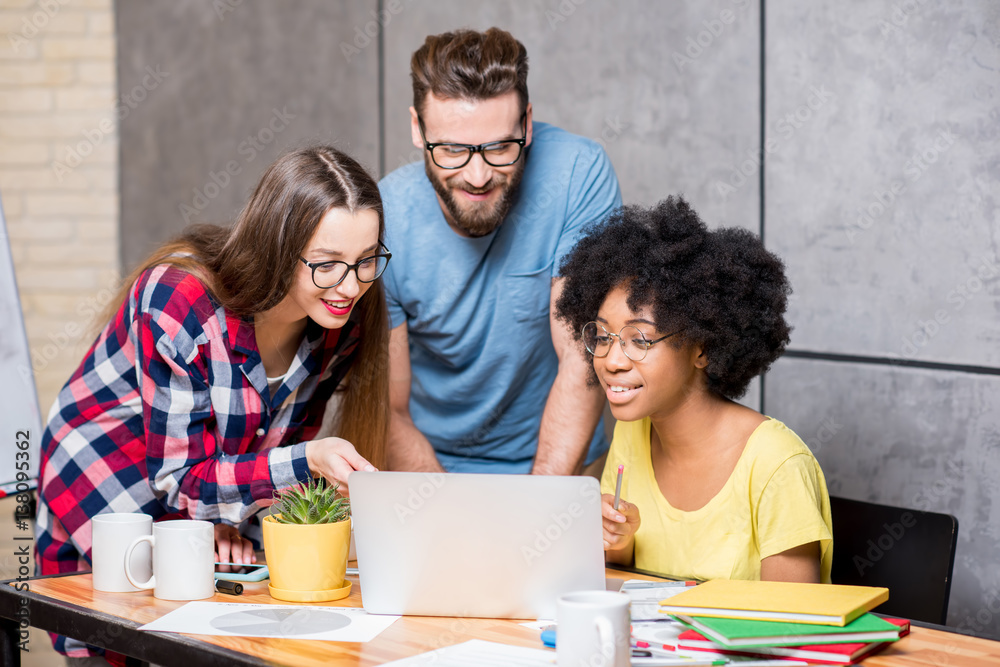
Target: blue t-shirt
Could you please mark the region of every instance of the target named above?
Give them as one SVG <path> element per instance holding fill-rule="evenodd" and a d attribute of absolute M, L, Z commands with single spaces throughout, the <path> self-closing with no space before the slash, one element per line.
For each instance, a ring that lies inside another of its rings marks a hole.
<path fill-rule="evenodd" d="M 597 143 L 543 123 L 536 122 L 518 197 L 499 229 L 481 238 L 460 237 L 448 225 L 422 162 L 400 167 L 380 182 L 386 221 L 386 243 L 393 256 L 384 276 L 392 328 L 407 323 L 412 377 L 410 411 L 416 427 L 428 438 L 445 470 L 460 472 L 530 472 L 537 447 L 541 417 L 558 368 L 549 323 L 551 285 L 562 259 L 575 245 L 583 228 L 621 206 L 619 185 L 609 158 Z M 586 459 L 589 464 L 608 448 L 602 425 L 597 427 Z"/>

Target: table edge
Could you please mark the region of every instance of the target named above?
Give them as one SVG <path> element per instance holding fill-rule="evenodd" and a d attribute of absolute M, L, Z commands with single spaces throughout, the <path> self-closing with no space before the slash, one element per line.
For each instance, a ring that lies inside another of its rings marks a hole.
<path fill-rule="evenodd" d="M 75 572 L 21 579 L 0 580 L 0 619 L 17 624 L 22 598 L 28 601 L 28 625 L 46 631 L 66 635 L 95 646 L 153 663 L 162 663 L 164 655 L 171 655 L 171 661 L 190 666 L 242 665 L 248 667 L 268 667 L 273 664 L 251 655 L 178 633 L 169 633 L 169 638 L 160 633 L 137 630 L 140 625 L 124 617 L 94 610 L 64 601 L 57 601 L 30 590 L 19 590 L 8 584 L 83 574 L 87 572 Z M 118 627 L 121 631 L 113 635 L 107 631 L 108 626 Z"/>

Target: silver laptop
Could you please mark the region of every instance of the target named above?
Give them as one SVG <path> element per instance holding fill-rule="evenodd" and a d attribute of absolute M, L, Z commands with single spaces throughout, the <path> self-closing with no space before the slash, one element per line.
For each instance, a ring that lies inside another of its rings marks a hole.
<path fill-rule="evenodd" d="M 591 477 L 442 473 L 354 472 L 349 480 L 363 607 L 369 613 L 497 618 L 555 618 L 556 599 L 565 593 L 580 590 L 604 590 L 605 584 L 599 483 Z"/>

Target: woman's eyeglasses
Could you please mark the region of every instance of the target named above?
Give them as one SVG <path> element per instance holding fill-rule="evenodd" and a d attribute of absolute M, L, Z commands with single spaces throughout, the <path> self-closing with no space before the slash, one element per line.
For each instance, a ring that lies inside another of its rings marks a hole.
<path fill-rule="evenodd" d="M 346 277 L 349 271 L 354 270 L 358 281 L 364 283 L 370 283 L 376 280 L 384 271 L 392 255 L 384 245 L 379 241 L 380 248 L 385 251 L 361 259 L 353 265 L 342 261 L 309 262 L 303 258 L 299 258 L 312 272 L 312 279 L 315 285 L 321 289 L 328 289 L 339 285 Z"/>
<path fill-rule="evenodd" d="M 595 357 L 600 358 L 606 357 L 609 353 L 614 339 L 617 339 L 624 353 L 630 360 L 638 362 L 643 360 L 651 346 L 680 332 L 674 332 L 653 340 L 648 339 L 636 326 L 626 325 L 617 334 L 609 332 L 600 323 L 592 321 L 584 325 L 582 329 L 582 338 L 587 350 Z"/>

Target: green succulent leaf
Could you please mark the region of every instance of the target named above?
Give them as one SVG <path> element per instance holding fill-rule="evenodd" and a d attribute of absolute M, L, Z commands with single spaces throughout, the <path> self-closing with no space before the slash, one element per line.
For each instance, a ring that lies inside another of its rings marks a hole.
<path fill-rule="evenodd" d="M 339 484 L 328 485 L 323 478 L 313 478 L 309 482 L 296 485 L 274 493 L 275 503 L 271 506 L 270 515 L 276 521 L 287 524 L 318 524 L 333 523 L 347 520 L 351 516 L 349 499 L 338 495 Z"/>

